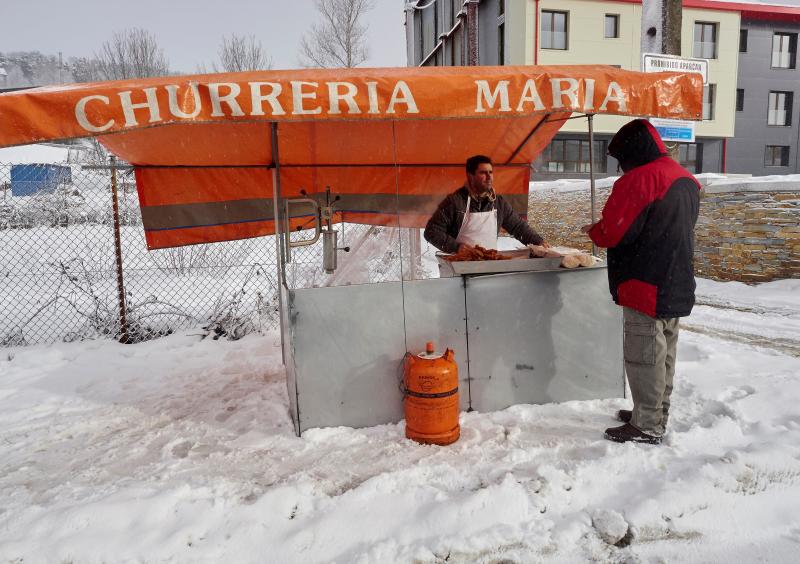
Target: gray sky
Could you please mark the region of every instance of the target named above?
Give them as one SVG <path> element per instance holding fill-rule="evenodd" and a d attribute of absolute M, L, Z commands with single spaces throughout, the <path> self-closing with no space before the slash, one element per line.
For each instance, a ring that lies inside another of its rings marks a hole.
<path fill-rule="evenodd" d="M 116 31 L 138 26 L 154 34 L 173 70 L 192 73 L 203 63 L 208 67 L 217 59 L 217 51 L 222 37 L 232 33 L 255 36 L 273 58 L 273 68 L 295 68 L 299 66 L 298 52 L 300 39 L 318 16 L 311 0 L 77 0 L 0 0 L 0 52 L 39 50 L 43 53 L 56 55 L 60 51 L 65 59 L 74 56 L 91 56 Z M 403 3 L 398 0 L 375 0 L 375 7 L 368 14 L 370 57 L 365 66 L 406 66 L 405 35 L 403 23 Z"/>

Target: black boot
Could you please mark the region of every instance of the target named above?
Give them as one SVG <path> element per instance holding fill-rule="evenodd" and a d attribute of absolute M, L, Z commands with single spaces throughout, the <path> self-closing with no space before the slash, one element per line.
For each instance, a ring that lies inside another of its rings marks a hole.
<path fill-rule="evenodd" d="M 639 430 L 629 423 L 625 423 L 624 425 L 606 429 L 603 437 L 612 441 L 621 443 L 630 442 L 636 442 L 656 445 L 661 443 L 661 437 L 647 434 Z"/>
<path fill-rule="evenodd" d="M 616 419 L 624 423 L 629 423 L 632 418 L 632 411 L 630 410 L 620 409 L 616 414 Z"/>

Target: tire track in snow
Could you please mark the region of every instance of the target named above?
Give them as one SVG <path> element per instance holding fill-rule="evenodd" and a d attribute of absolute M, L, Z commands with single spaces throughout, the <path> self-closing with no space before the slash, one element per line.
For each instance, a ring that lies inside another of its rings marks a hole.
<path fill-rule="evenodd" d="M 792 318 L 797 316 L 798 312 L 787 308 L 751 305 L 736 304 L 732 302 L 724 300 L 717 300 L 707 296 L 699 298 L 695 301 L 695 306 L 706 306 L 714 308 L 732 310 L 746 313 L 765 314 L 775 315 L 779 316 Z"/>
<path fill-rule="evenodd" d="M 772 349 L 800 359 L 800 339 L 773 336 L 769 337 L 755 333 L 715 327 L 700 323 L 692 323 L 680 322 L 681 329 L 729 341 L 747 344 L 754 346 Z M 716 309 L 768 316 L 776 316 L 791 319 L 798 317 L 798 312 L 787 308 L 737 304 L 729 301 L 712 299 L 707 296 L 696 300 L 695 306 L 704 306 Z M 766 318 L 763 323 L 768 324 Z"/>

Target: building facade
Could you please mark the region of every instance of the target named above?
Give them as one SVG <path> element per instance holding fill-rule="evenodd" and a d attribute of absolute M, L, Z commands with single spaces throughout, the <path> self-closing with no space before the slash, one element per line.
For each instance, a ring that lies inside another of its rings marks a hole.
<path fill-rule="evenodd" d="M 680 144 L 680 162 L 693 172 L 748 172 L 754 174 L 784 174 L 796 171 L 800 103 L 794 104 L 792 83 L 797 83 L 796 55 L 799 8 L 779 7 L 708 0 L 683 0 L 681 43 L 681 56 L 708 59 L 709 79 L 704 92 L 703 121 L 696 125 L 696 142 Z M 406 27 L 409 65 L 528 65 L 575 64 L 610 65 L 629 70 L 641 70 L 642 0 L 421 0 L 406 3 Z M 589 171 L 587 121 L 578 119 L 568 122 L 536 162 L 534 178 L 578 176 Z M 616 175 L 616 161 L 605 157 L 608 140 L 628 118 L 599 115 L 595 120 L 595 170 L 601 175 Z M 742 52 L 742 37 L 748 47 Z"/>
<path fill-rule="evenodd" d="M 742 13 L 739 48 L 739 67 L 736 96 L 735 137 L 728 142 L 727 172 L 761 175 L 780 175 L 800 173 L 800 156 L 797 151 L 800 146 L 800 101 L 795 98 L 796 93 L 800 94 L 800 72 L 797 65 L 797 45 L 800 28 L 800 7 L 793 13 L 786 11 L 774 13 L 755 11 Z"/>

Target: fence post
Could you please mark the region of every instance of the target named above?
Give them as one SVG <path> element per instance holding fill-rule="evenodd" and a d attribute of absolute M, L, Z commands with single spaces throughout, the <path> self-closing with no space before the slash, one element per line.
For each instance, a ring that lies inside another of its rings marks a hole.
<path fill-rule="evenodd" d="M 126 344 L 130 343 L 126 316 L 125 295 L 123 275 L 119 213 L 117 181 L 117 175 L 116 156 L 112 155 L 109 157 L 111 166 L 111 184 L 112 198 L 115 253 L 115 257 L 117 280 L 120 324 L 120 335 L 119 342 Z"/>

